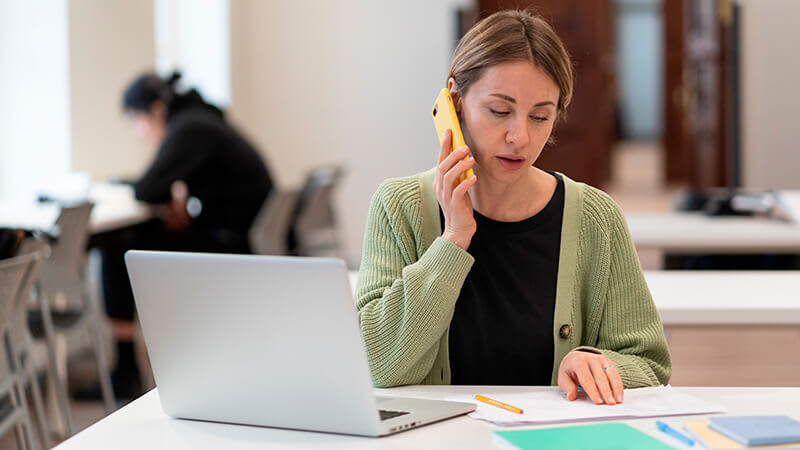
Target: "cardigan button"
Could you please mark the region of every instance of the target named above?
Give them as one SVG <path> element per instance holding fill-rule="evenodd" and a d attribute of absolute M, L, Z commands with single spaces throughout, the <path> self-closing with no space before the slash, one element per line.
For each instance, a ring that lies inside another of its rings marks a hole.
<path fill-rule="evenodd" d="M 565 324 L 561 326 L 559 332 L 559 336 L 563 339 L 568 339 L 571 333 L 571 328 L 569 324 Z"/>

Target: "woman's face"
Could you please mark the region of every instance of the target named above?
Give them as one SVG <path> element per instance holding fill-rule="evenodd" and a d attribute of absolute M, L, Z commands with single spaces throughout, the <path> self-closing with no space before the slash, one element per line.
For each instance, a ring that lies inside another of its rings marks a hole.
<path fill-rule="evenodd" d="M 166 128 L 166 110 L 161 102 L 154 102 L 149 112 L 131 110 L 127 114 L 132 122 L 136 136 L 150 144 L 157 145 L 162 141 Z"/>
<path fill-rule="evenodd" d="M 479 174 L 501 182 L 513 182 L 526 175 L 529 168 L 537 159 L 550 136 L 556 117 L 560 91 L 553 80 L 540 69 L 527 62 L 520 61 L 500 64 L 487 69 L 479 79 L 472 83 L 465 96 L 456 100 L 464 137 L 476 162 L 475 169 Z M 453 93 L 451 78 L 450 86 Z"/>

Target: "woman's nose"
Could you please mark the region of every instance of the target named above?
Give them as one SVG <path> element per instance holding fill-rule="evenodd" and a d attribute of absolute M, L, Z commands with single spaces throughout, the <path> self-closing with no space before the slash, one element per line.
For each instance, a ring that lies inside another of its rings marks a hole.
<path fill-rule="evenodd" d="M 528 132 L 527 123 L 524 121 L 515 121 L 507 132 L 506 136 L 506 140 L 508 144 L 513 144 L 520 147 L 527 145 L 529 140 L 529 136 Z"/>

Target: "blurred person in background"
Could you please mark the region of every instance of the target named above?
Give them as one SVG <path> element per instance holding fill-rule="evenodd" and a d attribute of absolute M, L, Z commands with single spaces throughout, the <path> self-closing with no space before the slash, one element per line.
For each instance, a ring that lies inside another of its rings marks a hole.
<path fill-rule="evenodd" d="M 137 200 L 152 204 L 159 218 L 128 230 L 117 238 L 101 245 L 103 289 L 107 314 L 111 318 L 113 335 L 117 343 L 117 366 L 111 375 L 115 393 L 119 398 L 133 398 L 141 394 L 141 380 L 133 349 L 135 306 L 124 262 L 124 252 L 132 249 L 228 253 L 251 253 L 247 232 L 273 186 L 273 181 L 265 164 L 258 152 L 241 134 L 226 121 L 223 111 L 207 102 L 195 88 L 182 93 L 175 88 L 181 74 L 177 72 L 165 79 L 149 73 L 138 76 L 127 87 L 123 96 L 123 109 L 131 121 L 137 136 L 158 148 L 155 158 L 140 179 L 133 184 Z M 78 391 L 77 397 L 99 397 L 99 388 L 92 387 Z"/>

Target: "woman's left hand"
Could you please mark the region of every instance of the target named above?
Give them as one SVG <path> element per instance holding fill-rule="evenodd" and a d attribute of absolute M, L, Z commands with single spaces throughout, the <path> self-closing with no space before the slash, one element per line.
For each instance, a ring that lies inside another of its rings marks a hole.
<path fill-rule="evenodd" d="M 577 389 L 579 383 L 584 391 L 595 404 L 604 404 L 613 405 L 624 402 L 624 387 L 620 376 L 613 362 L 604 355 L 577 350 L 573 350 L 562 359 L 558 372 L 558 385 L 567 395 L 567 399 L 573 402 L 577 397 Z"/>

